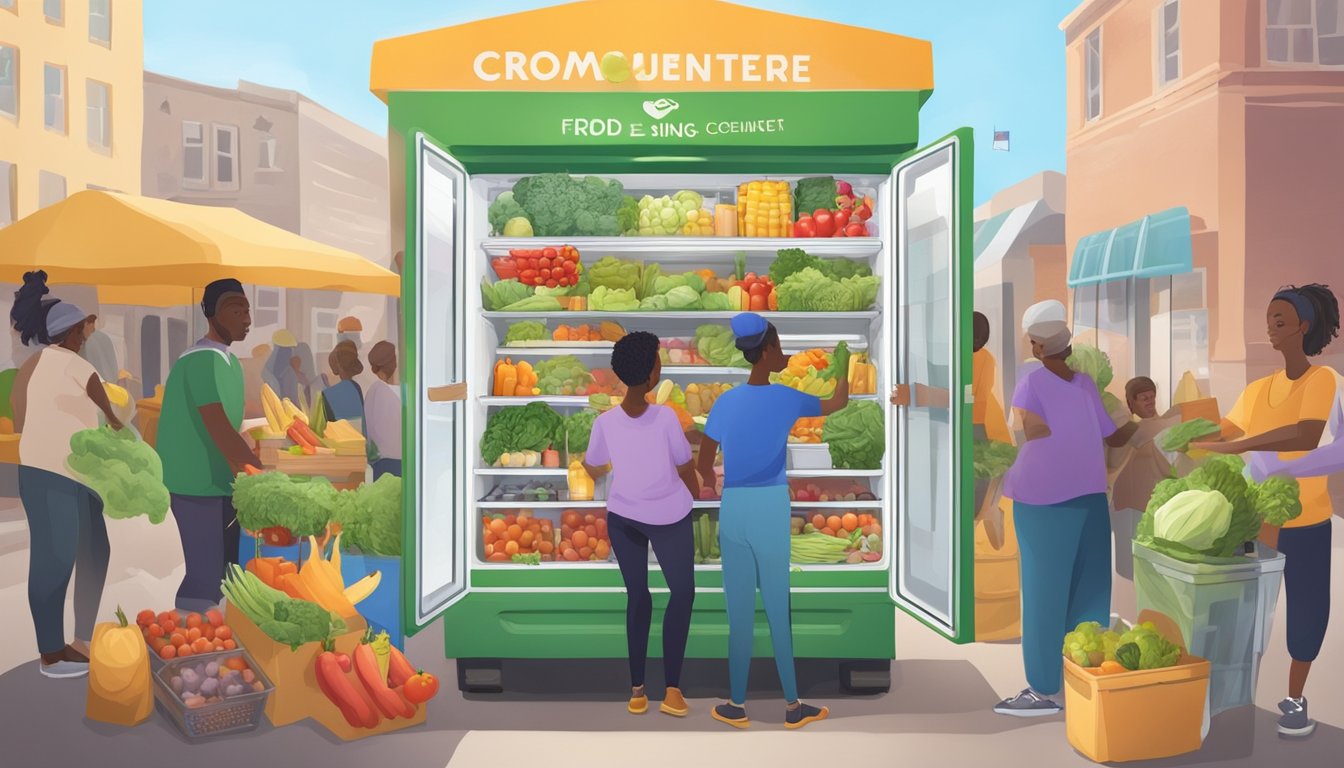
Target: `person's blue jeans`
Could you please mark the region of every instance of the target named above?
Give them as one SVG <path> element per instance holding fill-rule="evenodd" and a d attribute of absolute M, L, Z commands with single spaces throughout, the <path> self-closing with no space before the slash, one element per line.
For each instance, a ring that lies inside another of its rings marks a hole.
<path fill-rule="evenodd" d="M 719 533 L 725 600 L 729 625 L 729 663 L 731 699 L 734 704 L 745 704 L 753 648 L 756 592 L 759 587 L 769 627 L 776 664 L 786 702 L 795 702 L 798 698 L 791 631 L 790 598 L 790 502 L 787 485 L 751 488 L 725 488 L 721 502 Z"/>
<path fill-rule="evenodd" d="M 40 653 L 57 653 L 67 644 L 64 627 L 65 603 L 68 585 L 73 572 L 75 580 L 74 601 L 75 637 L 87 641 L 92 638 L 108 569 L 110 546 L 103 517 L 103 502 L 93 491 L 72 479 L 33 467 L 18 466 L 20 495 L 30 532 L 28 596 Z"/>
<path fill-rule="evenodd" d="M 402 459 L 378 459 L 372 463 L 373 476 L 373 480 L 376 481 L 385 474 L 390 474 L 400 478 L 402 474 Z"/>
<path fill-rule="evenodd" d="M 1064 636 L 1081 622 L 1094 621 L 1107 626 L 1110 620 L 1111 576 L 1110 521 L 1106 494 L 1093 494 L 1050 505 L 1035 505 L 1014 501 L 1014 518 L 1020 549 L 1022 620 L 1022 650 L 1027 682 L 1040 695 L 1053 696 L 1062 689 L 1062 649 Z"/>

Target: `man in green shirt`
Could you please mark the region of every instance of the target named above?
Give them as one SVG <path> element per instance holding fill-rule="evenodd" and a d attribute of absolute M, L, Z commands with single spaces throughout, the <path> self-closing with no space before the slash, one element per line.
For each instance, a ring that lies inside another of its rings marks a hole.
<path fill-rule="evenodd" d="M 229 351 L 229 345 L 243 341 L 251 325 L 250 305 L 239 281 L 225 278 L 207 285 L 201 307 L 209 326 L 207 335 L 175 362 L 165 384 L 156 448 L 161 460 L 184 553 L 186 574 L 176 596 L 176 608 L 199 612 L 219 604 L 221 597 L 220 583 L 229 565 L 238 561 L 240 534 L 231 500 L 233 477 L 246 466 L 261 464 L 239 431 L 244 413 L 244 380 L 241 362 Z"/>

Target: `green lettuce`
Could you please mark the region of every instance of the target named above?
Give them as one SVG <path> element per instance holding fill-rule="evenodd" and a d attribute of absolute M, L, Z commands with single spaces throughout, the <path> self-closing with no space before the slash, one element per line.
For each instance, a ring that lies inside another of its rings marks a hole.
<path fill-rule="evenodd" d="M 873 401 L 851 401 L 847 406 L 826 418 L 823 427 L 823 441 L 828 444 L 833 466 L 839 469 L 880 469 L 885 449 L 885 429 L 883 408 Z"/>
<path fill-rule="evenodd" d="M 545 325 L 536 321 L 522 321 L 510 325 L 506 333 L 504 344 L 508 346 L 527 341 L 546 340 L 548 336 Z"/>
<path fill-rule="evenodd" d="M 598 285 L 593 291 L 589 298 L 589 308 L 595 311 L 624 312 L 637 311 L 640 307 L 640 303 L 633 288 L 613 289 L 605 285 Z"/>
<path fill-rule="evenodd" d="M 750 365 L 735 344 L 735 337 L 729 327 L 716 325 L 702 325 L 696 328 L 694 341 L 697 352 L 712 366 L 725 367 L 748 368 Z M 722 294 L 707 294 L 706 298 Z"/>
<path fill-rule="evenodd" d="M 154 524 L 162 523 L 170 506 L 169 493 L 164 485 L 161 460 L 155 450 L 128 429 L 116 430 L 106 426 L 77 432 L 70 439 L 69 468 L 103 501 L 103 513 L 110 518 L 123 519 L 144 515 Z"/>
<path fill-rule="evenodd" d="M 524 450 L 542 451 L 555 444 L 563 424 L 562 417 L 544 403 L 534 402 L 527 405 L 502 408 L 489 417 L 480 441 L 481 458 L 487 466 L 493 465 L 503 453 Z"/>
<path fill-rule="evenodd" d="M 1161 448 L 1166 451 L 1184 453 L 1188 451 L 1190 442 L 1218 433 L 1221 429 L 1218 425 L 1206 419 L 1196 418 L 1171 428 L 1164 437 Z"/>

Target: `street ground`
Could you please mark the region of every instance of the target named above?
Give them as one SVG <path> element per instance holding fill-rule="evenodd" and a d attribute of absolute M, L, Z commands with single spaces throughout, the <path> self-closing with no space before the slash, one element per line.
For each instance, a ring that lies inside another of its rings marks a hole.
<path fill-rule="evenodd" d="M 753 673 L 752 730 L 737 733 L 709 719 L 726 676 L 720 664 L 693 663 L 685 687 L 693 712 L 682 721 L 655 712 L 637 718 L 624 713 L 625 673 L 621 663 L 573 661 L 506 666 L 506 680 L 526 680 L 525 692 L 493 696 L 459 694 L 453 662 L 442 658 L 442 633 L 431 629 L 409 640 L 408 656 L 444 681 L 441 695 L 430 705 L 427 724 L 394 734 L 344 744 L 310 721 L 275 730 L 264 722 L 256 731 L 190 746 L 161 712 L 132 730 L 84 720 L 85 681 L 54 681 L 40 677 L 26 594 L 26 523 L 14 499 L 0 499 L 0 611 L 10 627 L 0 648 L 0 699 L 7 713 L 0 726 L 6 766 L 144 766 L 148 761 L 187 754 L 195 768 L 316 765 L 342 766 L 385 765 L 401 768 L 472 768 L 542 762 L 553 767 L 732 765 L 825 765 L 848 759 L 874 765 L 1001 766 L 1083 766 L 1091 764 L 1067 744 L 1063 717 L 1023 721 L 992 714 L 995 701 L 1022 688 L 1020 653 L 1015 643 L 953 646 L 899 613 L 892 692 L 879 697 L 843 697 L 824 675 L 804 669 L 799 679 L 805 698 L 831 706 L 832 719 L 801 732 L 786 732 L 771 662 L 763 661 Z M 1344 747 L 1344 656 L 1339 653 L 1342 620 L 1337 618 L 1308 690 L 1312 713 L 1320 723 L 1314 737 L 1302 742 L 1281 741 L 1274 731 L 1275 705 L 1284 694 L 1287 660 L 1283 637 L 1284 602 L 1281 598 L 1258 692 L 1257 706 L 1217 717 L 1202 751 L 1145 766 L 1321 766 L 1337 764 Z M 172 517 L 157 527 L 142 520 L 108 521 L 113 557 L 102 611 L 170 605 L 183 568 Z M 1335 526 L 1333 594 L 1344 595 L 1344 526 Z M 650 694 L 658 693 L 657 663 L 651 664 Z"/>

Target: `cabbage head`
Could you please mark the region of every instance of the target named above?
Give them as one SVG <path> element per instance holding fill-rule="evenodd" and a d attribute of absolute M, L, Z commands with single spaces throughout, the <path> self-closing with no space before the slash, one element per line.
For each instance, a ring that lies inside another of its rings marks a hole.
<path fill-rule="evenodd" d="M 1113 370 L 1109 357 L 1096 346 L 1088 345 L 1075 345 L 1072 349 L 1072 353 L 1066 361 L 1068 366 L 1075 371 L 1086 374 L 1092 379 L 1099 389 L 1104 391 L 1113 380 Z"/>
<path fill-rule="evenodd" d="M 873 401 L 851 401 L 846 407 L 827 417 L 823 426 L 823 439 L 829 446 L 833 467 L 841 469 L 880 469 L 885 447 L 885 432 L 883 408 Z"/>
<path fill-rule="evenodd" d="M 1154 516 L 1154 537 L 1181 545 L 1194 550 L 1204 550 L 1213 546 L 1218 539 L 1227 533 L 1232 519 L 1232 504 L 1217 491 L 1188 490 L 1179 493 L 1159 508 Z"/>

